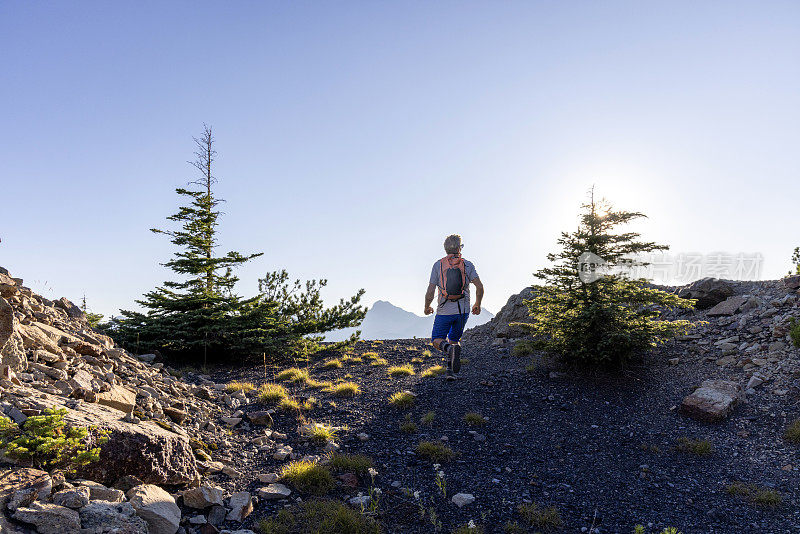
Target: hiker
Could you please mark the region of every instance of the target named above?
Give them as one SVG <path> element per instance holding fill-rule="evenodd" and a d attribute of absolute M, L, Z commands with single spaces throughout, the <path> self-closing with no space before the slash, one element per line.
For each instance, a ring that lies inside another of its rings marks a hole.
<path fill-rule="evenodd" d="M 432 306 L 435 288 L 438 288 L 438 304 L 432 332 L 432 342 L 435 348 L 443 353 L 447 358 L 447 380 L 455 380 L 454 373 L 459 373 L 461 348 L 459 341 L 463 333 L 470 312 L 470 282 L 476 286 L 476 298 L 471 310 L 474 315 L 480 314 L 484 288 L 472 263 L 462 258 L 461 253 L 463 246 L 461 236 L 453 234 L 444 240 L 445 257 L 435 262 L 432 269 L 428 288 L 425 297 L 425 316 L 434 313 Z"/>

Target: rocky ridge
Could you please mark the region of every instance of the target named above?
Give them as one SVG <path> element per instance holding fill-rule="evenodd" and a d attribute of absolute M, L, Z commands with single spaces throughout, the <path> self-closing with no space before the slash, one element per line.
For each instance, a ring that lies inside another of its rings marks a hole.
<path fill-rule="evenodd" d="M 232 461 L 213 461 L 211 448 L 227 437 L 231 412 L 247 401 L 242 392 L 228 394 L 223 387 L 194 374 L 195 384 L 182 380 L 153 354 L 134 356 L 115 344 L 112 339 L 91 329 L 82 310 L 65 298 L 52 301 L 32 292 L 20 279 L 0 267 L 0 411 L 18 425 L 50 408 L 66 408 L 66 424 L 105 429 L 109 439 L 100 449 L 100 460 L 80 469 L 73 479 L 24 467 L 14 467 L 10 458 L 1 458 L 10 468 L 0 468 L 0 526 L 1 532 L 36 532 L 65 534 L 81 532 L 159 533 L 174 534 L 188 527 L 204 534 L 216 534 L 226 524 L 239 524 L 253 508 L 250 493 L 227 496 L 219 489 L 212 503 L 191 502 L 194 508 L 217 507 L 208 519 L 190 524 L 176 503 L 182 502 L 180 488 L 199 487 L 203 474 L 225 473 L 231 476 L 239 475 Z"/>

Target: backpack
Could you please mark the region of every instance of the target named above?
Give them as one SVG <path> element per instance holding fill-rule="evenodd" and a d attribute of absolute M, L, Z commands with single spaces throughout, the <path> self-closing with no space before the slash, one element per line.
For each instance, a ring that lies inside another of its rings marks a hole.
<path fill-rule="evenodd" d="M 468 285 L 464 261 L 460 254 L 449 254 L 440 260 L 439 287 L 440 296 L 446 300 L 442 303 L 449 301 L 458 301 L 465 297 Z"/>

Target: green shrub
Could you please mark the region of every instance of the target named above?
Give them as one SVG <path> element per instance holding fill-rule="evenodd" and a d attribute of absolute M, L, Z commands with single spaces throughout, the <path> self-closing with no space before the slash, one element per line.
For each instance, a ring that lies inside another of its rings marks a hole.
<path fill-rule="evenodd" d="M 428 426 L 432 425 L 433 422 L 435 418 L 435 413 L 434 411 L 430 411 L 420 417 L 420 422 L 425 425 Z"/>
<path fill-rule="evenodd" d="M 646 280 L 631 278 L 613 271 L 638 264 L 631 258 L 637 254 L 665 250 L 666 246 L 640 241 L 637 233 L 615 231 L 616 227 L 645 216 L 641 213 L 614 211 L 604 202 L 595 202 L 592 192 L 591 202 L 583 207 L 579 229 L 572 233 L 563 233 L 558 241 L 561 251 L 547 255 L 552 265 L 539 270 L 535 276 L 545 283 L 534 288 L 532 298 L 526 301 L 530 315 L 524 323 L 512 323 L 530 330 L 536 347 L 561 357 L 568 362 L 582 365 L 620 367 L 635 355 L 688 331 L 692 324 L 684 320 L 669 321 L 663 318 L 662 311 L 693 307 L 694 302 L 649 286 Z M 609 269 L 599 271 L 593 267 L 599 263 Z"/>
<path fill-rule="evenodd" d="M 528 340 L 521 340 L 515 344 L 511 351 L 511 355 L 517 357 L 524 357 L 534 353 L 536 349 L 535 345 L 532 341 Z"/>
<path fill-rule="evenodd" d="M 796 318 L 792 318 L 790 322 L 790 329 L 789 333 L 793 343 L 795 347 L 800 347 L 800 321 Z"/>
<path fill-rule="evenodd" d="M 321 365 L 322 369 L 328 370 L 329 369 L 337 369 L 342 367 L 342 363 L 340 360 L 336 359 L 332 359 L 326 361 Z"/>
<path fill-rule="evenodd" d="M 362 514 L 338 501 L 330 500 L 310 500 L 290 509 L 285 509 L 281 511 L 273 518 L 260 522 L 259 527 L 262 534 L 381 534 L 382 530 L 380 525 L 372 518 Z"/>
<path fill-rule="evenodd" d="M 0 416 L 0 449 L 11 458 L 40 469 L 50 469 L 59 468 L 71 473 L 77 468 L 99 460 L 100 446 L 107 441 L 107 432 L 93 427 L 87 428 L 67 425 L 64 421 L 67 409 L 46 409 L 42 415 L 29 417 L 20 427 L 8 418 Z"/>

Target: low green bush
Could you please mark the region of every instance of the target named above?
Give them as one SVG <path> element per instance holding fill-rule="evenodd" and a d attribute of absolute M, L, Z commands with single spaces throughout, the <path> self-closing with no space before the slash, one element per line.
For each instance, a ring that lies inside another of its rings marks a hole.
<path fill-rule="evenodd" d="M 28 417 L 21 427 L 6 417 L 0 416 L 0 448 L 8 457 L 40 469 L 51 469 L 58 468 L 69 472 L 98 460 L 101 445 L 107 441 L 107 432 L 93 427 L 67 426 L 64 420 L 67 409 L 46 409 L 42 415 Z"/>

